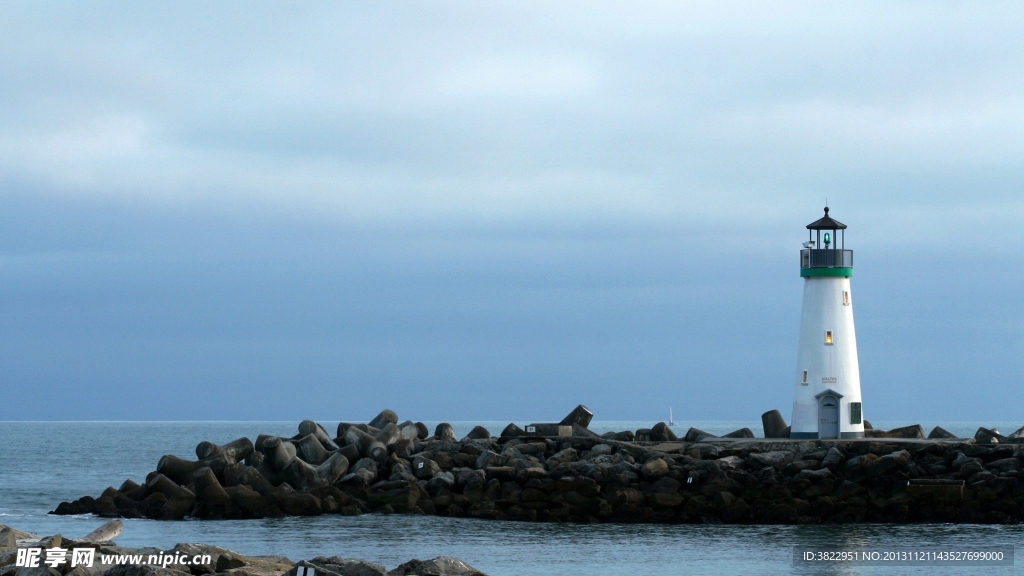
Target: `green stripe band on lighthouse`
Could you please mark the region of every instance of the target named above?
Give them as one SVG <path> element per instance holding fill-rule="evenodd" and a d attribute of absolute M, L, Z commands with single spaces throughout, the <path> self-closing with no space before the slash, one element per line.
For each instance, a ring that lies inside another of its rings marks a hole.
<path fill-rule="evenodd" d="M 800 272 L 801 277 L 853 277 L 853 267 L 834 267 L 832 268 L 802 268 Z"/>

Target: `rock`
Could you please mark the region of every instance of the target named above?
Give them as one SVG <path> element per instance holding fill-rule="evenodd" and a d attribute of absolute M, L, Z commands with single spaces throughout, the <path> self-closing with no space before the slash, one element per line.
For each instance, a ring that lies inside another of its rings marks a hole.
<path fill-rule="evenodd" d="M 628 431 L 613 432 L 609 432 L 599 435 L 605 439 L 618 441 L 625 442 L 632 442 L 635 437 L 633 431 Z"/>
<path fill-rule="evenodd" d="M 519 437 L 525 435 L 524 431 L 514 423 L 510 423 L 503 429 L 500 435 L 501 438 L 512 438 Z"/>
<path fill-rule="evenodd" d="M 612 452 L 612 447 L 607 444 L 597 444 L 590 449 L 589 457 L 594 457 L 604 455 L 610 455 Z"/>
<path fill-rule="evenodd" d="M 440 556 L 427 561 L 411 560 L 388 572 L 388 576 L 488 576 L 458 558 Z"/>
<path fill-rule="evenodd" d="M 663 458 L 653 458 L 645 463 L 641 468 L 641 472 L 648 478 L 659 478 L 669 473 L 669 467 Z"/>
<path fill-rule="evenodd" d="M 855 475 L 860 473 L 864 467 L 880 457 L 875 454 L 868 453 L 870 454 L 861 455 L 848 459 L 844 466 L 844 471 L 849 475 Z"/>
<path fill-rule="evenodd" d="M 893 438 L 924 438 L 925 436 L 923 428 L 918 424 L 892 429 L 888 431 L 888 437 Z"/>
<path fill-rule="evenodd" d="M 641 442 L 647 442 L 653 440 L 652 435 L 652 429 L 648 428 L 640 428 L 635 431 L 634 436 L 635 440 Z"/>
<path fill-rule="evenodd" d="M 1020 427 L 1022 428 L 1019 428 L 1008 436 L 1008 438 L 1015 439 L 1019 439 L 1024 438 L 1024 426 Z"/>
<path fill-rule="evenodd" d="M 716 436 L 704 431 L 691 427 L 687 432 L 684 438 L 685 442 L 699 442 L 702 440 L 710 438 L 716 438 Z"/>
<path fill-rule="evenodd" d="M 964 465 L 972 462 L 981 465 L 983 461 L 979 458 L 974 458 L 966 456 L 963 452 L 957 452 L 955 457 L 951 463 L 951 467 L 955 470 L 959 469 Z"/>
<path fill-rule="evenodd" d="M 776 410 L 771 410 L 761 415 L 764 432 L 765 439 L 782 438 L 788 438 L 789 436 L 787 429 L 787 425 L 780 411 Z"/>
<path fill-rule="evenodd" d="M 115 519 L 107 522 L 80 539 L 82 542 L 107 542 L 112 541 L 120 535 L 123 529 L 123 522 L 119 519 Z"/>
<path fill-rule="evenodd" d="M 745 468 L 746 464 L 745 460 L 739 456 L 731 455 L 715 460 L 722 470 L 735 470 Z"/>
<path fill-rule="evenodd" d="M 988 470 L 998 474 L 998 473 L 1021 470 L 1022 467 L 1020 459 L 1015 457 L 996 460 L 985 466 Z"/>
<path fill-rule="evenodd" d="M 899 470 L 903 470 L 911 462 L 912 458 L 909 452 L 904 450 L 887 454 L 865 464 L 863 468 L 863 472 L 866 476 L 871 477 L 886 474 L 891 474 Z"/>
<path fill-rule="evenodd" d="M 755 437 L 752 431 L 748 428 L 742 428 L 724 435 L 723 438 L 753 438 Z"/>
<path fill-rule="evenodd" d="M 550 470 L 559 464 L 565 462 L 575 462 L 578 457 L 577 451 L 573 448 L 569 447 L 556 453 L 546 460 L 545 464 Z"/>
<path fill-rule="evenodd" d="M 424 479 L 429 480 L 442 471 L 436 462 L 420 454 L 415 456 L 411 463 L 413 475 L 418 479 Z"/>
<path fill-rule="evenodd" d="M 105 572 L 103 576 L 187 576 L 189 572 L 183 569 L 163 568 L 159 566 L 126 564 L 124 565 L 115 565 Z M 29 576 L 29 573 L 19 570 L 16 576 Z"/>
<path fill-rule="evenodd" d="M 996 444 L 1000 442 L 1004 442 L 1008 440 L 1007 438 L 1001 435 L 997 429 L 990 430 L 980 426 L 974 437 L 975 441 L 979 444 Z"/>
<path fill-rule="evenodd" d="M 328 576 L 389 576 L 386 567 L 362 560 L 347 559 L 338 557 L 318 557 L 308 561 L 300 561 L 283 576 L 310 576 L 317 574 Z"/>
<path fill-rule="evenodd" d="M 593 414 L 588 408 L 581 404 L 580 404 L 564 418 L 559 424 L 563 426 L 570 426 L 577 425 L 585 429 L 588 427 L 593 418 Z"/>
<path fill-rule="evenodd" d="M 931 431 L 928 435 L 928 438 L 933 439 L 939 439 L 956 438 L 955 435 L 940 427 L 936 425 Z"/>
<path fill-rule="evenodd" d="M 398 423 L 398 417 L 396 413 L 388 409 L 386 409 L 381 412 L 372 420 L 367 424 L 371 427 L 381 429 L 389 423 L 396 424 Z"/>
<path fill-rule="evenodd" d="M 838 447 L 834 446 L 829 448 L 825 456 L 822 461 L 822 465 L 828 467 L 835 467 L 845 462 L 846 456 Z"/>
<path fill-rule="evenodd" d="M 864 429 L 866 430 L 870 430 L 874 429 L 870 422 L 865 419 L 863 422 Z"/>
<path fill-rule="evenodd" d="M 508 459 L 507 456 L 500 455 L 490 450 L 485 450 L 476 458 L 475 465 L 475 469 L 483 469 L 489 467 L 504 466 Z"/>
<path fill-rule="evenodd" d="M 654 441 L 678 441 L 679 439 L 667 424 L 663 422 L 660 422 L 650 429 L 650 439 Z"/>
<path fill-rule="evenodd" d="M 752 469 L 757 470 L 766 467 L 771 467 L 780 470 L 795 459 L 795 453 L 790 451 L 772 451 L 764 453 L 753 453 L 748 456 L 748 464 Z"/>
<path fill-rule="evenodd" d="M 455 485 L 455 477 L 451 472 L 443 471 L 436 474 L 428 481 L 427 486 L 428 491 L 432 494 L 434 494 L 443 489 L 451 490 Z"/>
<path fill-rule="evenodd" d="M 491 436 L 489 431 L 482 426 L 476 426 L 467 434 L 466 438 L 468 439 L 485 440 L 490 439 Z"/>
<path fill-rule="evenodd" d="M 436 439 L 447 442 L 455 442 L 456 440 L 454 429 L 449 423 L 439 423 L 435 429 L 434 436 Z"/>

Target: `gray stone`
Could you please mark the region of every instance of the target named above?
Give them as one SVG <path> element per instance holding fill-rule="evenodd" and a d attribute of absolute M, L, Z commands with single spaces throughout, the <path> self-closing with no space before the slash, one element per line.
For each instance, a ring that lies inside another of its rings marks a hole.
<path fill-rule="evenodd" d="M 434 437 L 439 440 L 446 442 L 456 442 L 456 436 L 453 427 L 447 423 L 440 423 L 435 427 Z"/>
<path fill-rule="evenodd" d="M 505 438 L 512 438 L 519 437 L 525 435 L 524 431 L 514 423 L 510 423 L 501 431 L 500 437 Z"/>
<path fill-rule="evenodd" d="M 573 462 L 577 460 L 578 454 L 576 450 L 570 447 L 556 453 L 546 460 L 546 464 L 549 469 L 554 467 L 563 462 Z"/>
<path fill-rule="evenodd" d="M 822 466 L 831 467 L 837 466 L 845 462 L 846 458 L 845 454 L 837 447 L 834 446 L 829 448 L 822 462 Z"/>
<path fill-rule="evenodd" d="M 938 426 L 935 426 L 928 435 L 928 438 L 933 439 L 949 439 L 956 438 L 956 436 L 950 432 Z"/>
<path fill-rule="evenodd" d="M 972 462 L 981 465 L 983 461 L 979 458 L 974 458 L 966 456 L 963 452 L 957 452 L 957 455 L 951 463 L 951 467 L 955 470 L 960 469 L 964 465 Z"/>
<path fill-rule="evenodd" d="M 483 469 L 489 467 L 495 467 L 504 466 L 509 458 L 498 454 L 490 450 L 484 450 L 477 458 L 475 462 L 475 467 L 478 469 Z"/>
<path fill-rule="evenodd" d="M 451 489 L 455 484 L 455 477 L 451 472 L 443 471 L 436 474 L 428 481 L 427 486 L 428 491 L 435 495 L 440 489 Z"/>
<path fill-rule="evenodd" d="M 918 424 L 892 429 L 888 431 L 888 437 L 893 438 L 924 438 L 925 436 L 923 428 Z"/>
<path fill-rule="evenodd" d="M 1020 459 L 1013 457 L 997 460 L 989 463 L 986 467 L 987 469 L 996 473 L 1021 470 L 1022 467 Z"/>
<path fill-rule="evenodd" d="M 283 576 L 311 576 L 315 574 L 327 576 L 387 576 L 388 572 L 384 566 L 361 560 L 348 559 L 337 557 L 318 557 L 308 561 L 300 561 Z"/>
<path fill-rule="evenodd" d="M 416 455 L 413 459 L 411 464 L 413 475 L 418 479 L 425 479 L 429 480 L 441 471 L 439 465 L 434 461 L 422 455 Z"/>
<path fill-rule="evenodd" d="M 486 574 L 478 570 L 461 560 L 456 558 L 441 556 L 427 561 L 411 560 L 399 566 L 394 570 L 388 572 L 388 576 L 487 576 Z"/>
<path fill-rule="evenodd" d="M 691 427 L 687 432 L 684 438 L 685 441 L 690 442 L 699 442 L 705 439 L 717 438 L 715 436 L 702 430 Z"/>
<path fill-rule="evenodd" d="M 659 478 L 666 475 L 669 471 L 669 467 L 665 460 L 661 458 L 653 458 L 645 463 L 641 468 L 641 472 L 648 478 Z"/>
<path fill-rule="evenodd" d="M 1009 440 L 1000 434 L 998 429 L 987 429 L 983 427 L 979 427 L 974 437 L 976 443 L 983 444 L 995 444 Z"/>
<path fill-rule="evenodd" d="M 607 444 L 596 444 L 590 451 L 590 456 L 593 457 L 604 455 L 610 455 L 612 452 L 612 447 Z"/>
<path fill-rule="evenodd" d="M 467 439 L 486 440 L 490 438 L 491 436 L 490 432 L 482 426 L 477 425 L 466 436 Z"/>
<path fill-rule="evenodd" d="M 678 437 L 665 422 L 659 422 L 650 429 L 650 437 L 652 441 L 679 441 Z"/>
<path fill-rule="evenodd" d="M 766 467 L 771 467 L 780 470 L 795 459 L 795 453 L 790 451 L 772 451 L 763 453 L 753 453 L 748 456 L 748 464 L 752 469 L 757 470 Z"/>
<path fill-rule="evenodd" d="M 733 431 L 722 436 L 724 438 L 753 438 L 755 437 L 752 431 L 748 428 L 743 428 Z"/>

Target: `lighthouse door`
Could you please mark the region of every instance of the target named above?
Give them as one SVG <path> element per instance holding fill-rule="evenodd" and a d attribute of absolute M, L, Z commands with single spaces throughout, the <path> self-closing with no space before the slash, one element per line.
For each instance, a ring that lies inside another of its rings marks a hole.
<path fill-rule="evenodd" d="M 818 436 L 821 439 L 839 438 L 839 402 L 838 398 L 832 395 L 823 395 L 819 401 L 819 413 Z"/>

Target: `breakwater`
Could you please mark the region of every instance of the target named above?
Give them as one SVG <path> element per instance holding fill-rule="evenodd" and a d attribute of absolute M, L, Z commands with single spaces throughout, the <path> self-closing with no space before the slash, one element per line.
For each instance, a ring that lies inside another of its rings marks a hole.
<path fill-rule="evenodd" d="M 962 522 L 1016 522 L 1021 519 L 1020 446 L 991 436 L 978 439 L 879 438 L 855 441 L 755 439 L 741 432 L 727 440 L 693 431 L 681 440 L 664 427 L 598 436 L 588 431 L 578 409 L 562 423 L 507 427 L 497 438 L 482 428 L 457 441 L 450 426 L 441 423 L 429 436 L 424 426 L 409 422 L 397 424 L 397 416 L 387 410 L 368 424 L 341 424 L 333 439 L 315 422 L 303 421 L 295 438 L 259 436 L 255 443 L 243 438 L 223 445 L 199 443 L 195 462 L 166 455 L 143 483 L 129 481 L 98 496 L 60 504 L 55 513 L 158 518 L 250 518 L 292 515 L 387 513 L 433 514 L 526 521 L 796 523 L 945 521 Z"/>

